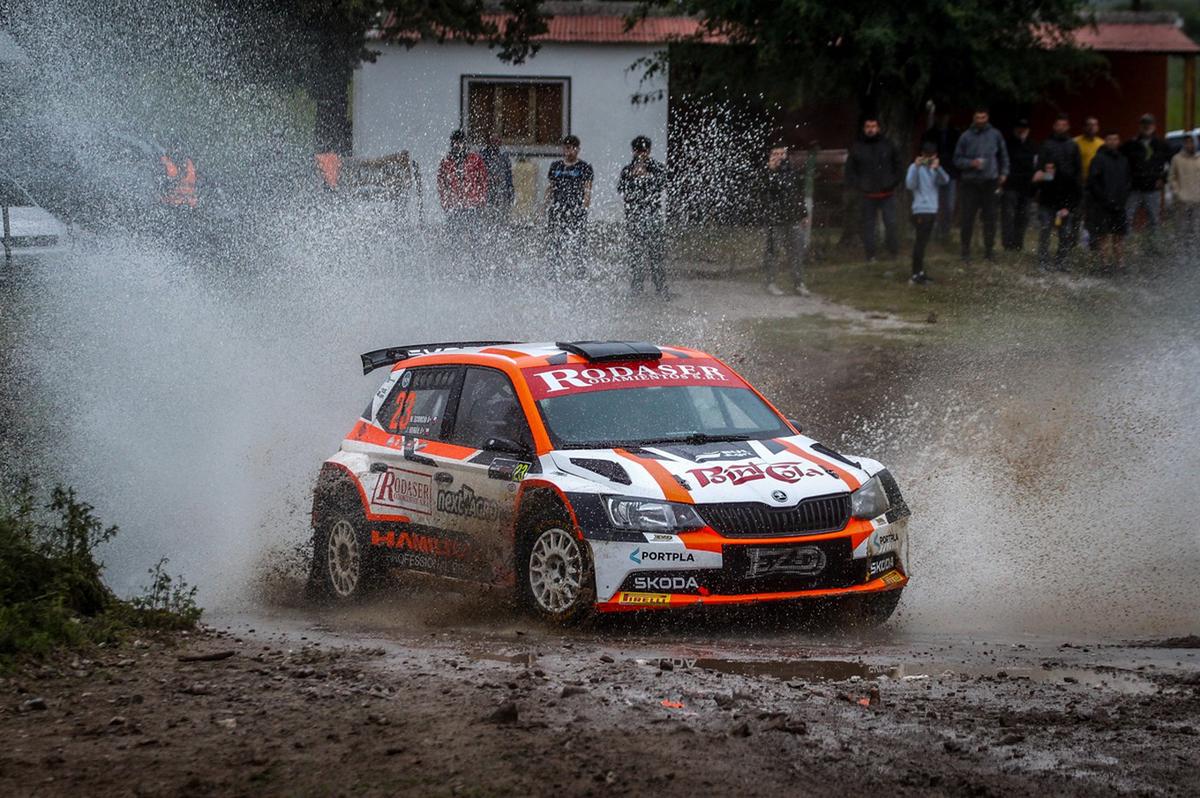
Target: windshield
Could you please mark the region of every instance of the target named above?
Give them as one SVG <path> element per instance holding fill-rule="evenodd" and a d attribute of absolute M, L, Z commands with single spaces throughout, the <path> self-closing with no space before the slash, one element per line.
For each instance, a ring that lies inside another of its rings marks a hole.
<path fill-rule="evenodd" d="M 672 443 L 701 443 L 725 440 L 763 439 L 791 435 L 791 431 L 771 408 L 750 390 L 743 388 L 690 385 L 618 389 L 576 393 L 538 400 L 538 405 L 554 445 L 558 448 L 608 448 Z"/>

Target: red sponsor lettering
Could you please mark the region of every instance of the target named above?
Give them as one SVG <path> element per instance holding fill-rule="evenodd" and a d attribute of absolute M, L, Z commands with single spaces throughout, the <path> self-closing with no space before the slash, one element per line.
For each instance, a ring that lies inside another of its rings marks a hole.
<path fill-rule="evenodd" d="M 738 485 L 751 481 L 767 478 L 791 484 L 806 476 L 819 476 L 826 473 L 817 468 L 808 467 L 802 462 L 783 462 L 764 466 L 758 463 L 739 464 L 727 466 L 713 466 L 688 470 L 701 488 L 711 484 L 727 484 Z"/>
<path fill-rule="evenodd" d="M 437 557 L 465 560 L 469 557 L 470 547 L 465 542 L 435 537 L 409 531 L 379 530 L 372 528 L 371 533 L 371 545 L 417 552 Z"/>
<path fill-rule="evenodd" d="M 428 515 L 432 512 L 433 497 L 431 475 L 404 469 L 390 468 L 380 476 L 372 494 L 372 504 L 381 507 L 407 510 Z"/>

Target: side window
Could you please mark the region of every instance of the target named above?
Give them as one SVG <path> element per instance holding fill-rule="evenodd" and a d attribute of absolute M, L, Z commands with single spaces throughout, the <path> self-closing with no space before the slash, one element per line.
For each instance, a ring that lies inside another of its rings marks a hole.
<path fill-rule="evenodd" d="M 405 371 L 399 378 L 390 395 L 380 407 L 376 418 L 383 428 L 390 433 L 429 439 L 441 439 L 443 426 L 450 398 L 458 373 L 458 367 L 443 368 L 419 368 Z"/>
<path fill-rule="evenodd" d="M 502 372 L 492 369 L 471 367 L 467 369 L 450 442 L 482 450 L 488 438 L 504 438 L 531 446 L 532 441 L 526 420 L 510 380 Z"/>

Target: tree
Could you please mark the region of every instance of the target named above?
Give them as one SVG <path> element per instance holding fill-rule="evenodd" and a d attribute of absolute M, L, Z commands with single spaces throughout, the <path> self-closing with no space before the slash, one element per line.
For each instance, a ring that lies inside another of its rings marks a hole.
<path fill-rule="evenodd" d="M 765 90 L 767 98 L 794 107 L 808 100 L 848 99 L 854 101 L 863 113 L 879 114 L 894 135 L 911 130 L 917 112 L 930 100 L 940 105 L 968 105 L 981 101 L 1033 101 L 1052 83 L 1097 62 L 1096 57 L 1073 46 L 1072 31 L 1087 23 L 1086 0 L 769 0 L 750 3 L 738 0 L 652 0 L 652 5 L 681 7 L 703 19 L 704 32 L 724 37 L 738 49 L 732 57 L 751 60 L 753 69 L 728 76 L 751 75 L 751 91 Z M 730 57 L 721 56 L 715 62 L 726 65 Z"/>
<path fill-rule="evenodd" d="M 305 41 L 312 58 L 303 61 L 295 59 L 295 52 L 266 49 L 273 73 L 290 74 L 295 83 L 306 89 L 317 105 L 315 138 L 318 149 L 348 149 L 350 132 L 346 109 L 353 70 L 365 61 L 372 62 L 378 54 L 373 42 L 394 41 L 410 47 L 423 40 L 444 41 L 450 37 L 469 42 L 483 41 L 499 48 L 498 56 L 503 60 L 519 64 L 538 49 L 532 38 L 547 30 L 546 19 L 540 8 L 542 0 L 503 0 L 499 10 L 508 17 L 500 24 L 487 18 L 484 0 L 258 0 L 249 4 L 250 9 L 284 21 L 298 40 Z"/>

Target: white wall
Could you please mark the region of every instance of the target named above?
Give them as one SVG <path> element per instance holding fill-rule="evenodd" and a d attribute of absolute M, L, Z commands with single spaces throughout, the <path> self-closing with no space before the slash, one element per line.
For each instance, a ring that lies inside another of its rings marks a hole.
<path fill-rule="evenodd" d="M 461 125 L 460 78 L 467 74 L 570 77 L 570 131 L 582 139 L 581 157 L 593 165 L 595 176 L 592 219 L 618 219 L 621 213 L 616 187 L 620 169 L 630 158 L 630 140 L 641 133 L 652 138 L 655 158 L 665 159 L 667 120 L 666 99 L 635 106 L 630 99 L 635 93 L 655 91 L 666 86 L 665 74 L 641 86 L 639 70 L 630 68 L 638 58 L 654 54 L 655 46 L 546 44 L 535 56 L 519 66 L 504 63 L 484 45 L 449 44 L 420 44 L 410 50 L 386 44 L 376 62 L 363 65 L 355 75 L 353 102 L 354 153 L 359 156 L 374 156 L 407 149 L 419 162 L 425 182 L 427 219 L 436 219 L 440 213 L 432 177 L 446 150 L 449 133 Z M 545 175 L 552 158 L 537 157 L 540 193 L 544 188 Z"/>

